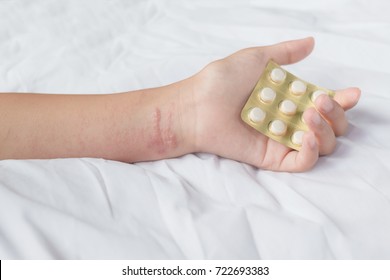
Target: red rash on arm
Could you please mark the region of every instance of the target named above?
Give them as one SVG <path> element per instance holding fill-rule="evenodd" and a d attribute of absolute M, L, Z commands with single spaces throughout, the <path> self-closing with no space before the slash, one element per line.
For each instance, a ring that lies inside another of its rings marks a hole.
<path fill-rule="evenodd" d="M 172 126 L 173 122 L 172 116 L 173 114 L 170 109 L 167 113 L 167 117 L 166 115 L 163 121 L 161 111 L 159 108 L 156 108 L 153 114 L 153 132 L 149 143 L 148 148 L 156 150 L 159 155 L 163 155 L 170 149 L 175 149 L 178 145 L 177 141 L 177 137 L 173 130 Z"/>

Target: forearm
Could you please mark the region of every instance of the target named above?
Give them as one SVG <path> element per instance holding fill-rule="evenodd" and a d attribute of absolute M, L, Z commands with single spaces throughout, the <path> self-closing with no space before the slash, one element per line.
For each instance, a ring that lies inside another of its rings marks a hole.
<path fill-rule="evenodd" d="M 181 94 L 187 94 L 186 80 L 164 87 L 124 93 L 103 95 L 69 95 L 25 94 L 0 94 L 0 159 L 13 158 L 51 158 L 74 157 L 97 157 L 128 162 L 145 161 L 178 156 L 190 152 L 192 148 L 188 132 L 182 122 L 183 115 Z"/>

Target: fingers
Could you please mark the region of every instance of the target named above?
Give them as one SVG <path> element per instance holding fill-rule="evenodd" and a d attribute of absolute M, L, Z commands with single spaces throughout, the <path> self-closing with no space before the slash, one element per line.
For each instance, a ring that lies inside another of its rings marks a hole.
<path fill-rule="evenodd" d="M 306 171 L 310 169 L 314 166 L 318 159 L 319 155 L 319 147 L 317 143 L 316 137 L 313 132 L 309 131 L 309 132 L 305 133 L 303 140 L 302 146 L 300 151 L 289 151 L 284 158 L 281 163 L 280 168 L 281 171 L 294 172 L 301 172 Z"/>
<path fill-rule="evenodd" d="M 300 152 L 291 150 L 285 154 L 277 167 L 272 167 L 273 170 L 292 172 L 302 172 L 311 169 L 318 160 L 319 155 L 326 155 L 332 153 L 336 146 L 336 136 L 343 135 L 346 131 L 348 126 L 348 122 L 344 111 L 355 106 L 359 100 L 360 94 L 360 90 L 356 88 L 350 88 L 337 91 L 333 100 L 326 95 L 322 95 L 317 98 L 315 104 L 316 108 L 310 108 L 305 111 L 303 118 L 310 131 L 305 133 L 302 146 Z"/>
<path fill-rule="evenodd" d="M 320 155 L 326 155 L 332 153 L 336 146 L 336 136 L 344 135 L 348 127 L 348 121 L 345 114 L 345 110 L 351 108 L 357 104 L 360 96 L 360 90 L 356 88 L 348 88 L 350 89 L 341 90 L 336 92 L 335 99 L 333 100 L 326 95 L 322 95 L 317 98 L 315 103 L 316 109 L 310 108 L 306 110 L 303 116 L 305 122 L 309 128 L 315 135 L 318 143 Z"/>
<path fill-rule="evenodd" d="M 333 100 L 325 95 L 319 96 L 316 100 L 315 105 L 318 111 L 321 115 L 323 119 L 327 122 L 334 132 L 335 136 L 339 136 L 344 134 L 347 130 L 348 126 L 348 121 L 345 114 L 345 111 L 355 106 L 360 98 L 360 90 L 357 88 L 349 88 L 342 90 L 336 91 L 336 94 Z M 327 133 L 329 128 L 324 129 L 322 134 Z"/>
<path fill-rule="evenodd" d="M 315 105 L 322 117 L 331 126 L 327 126 L 332 129 L 336 137 L 345 134 L 348 127 L 348 122 L 345 113 L 344 109 L 335 101 L 325 95 L 322 95 L 317 98 Z"/>
<path fill-rule="evenodd" d="M 310 130 L 309 132 L 305 133 L 303 144 L 300 151 L 292 151 L 288 152 L 282 161 L 280 167 L 280 171 L 297 172 L 302 172 L 311 169 L 318 160 L 319 155 L 326 155 L 332 153 L 336 146 L 336 136 L 342 135 L 346 132 L 348 125 L 344 110 L 351 108 L 357 104 L 360 96 L 360 90 L 355 88 L 341 90 L 336 92 L 335 101 L 323 94 L 317 98 L 315 104 L 316 108 L 310 108 L 305 111 L 303 118 Z"/>
<path fill-rule="evenodd" d="M 266 61 L 273 59 L 277 63 L 282 65 L 285 64 L 289 64 L 297 62 L 303 59 L 309 55 L 312 51 L 314 47 L 314 40 L 311 36 L 307 38 L 298 40 L 287 41 L 279 43 L 274 45 L 263 47 L 262 51 L 266 57 Z"/>
<path fill-rule="evenodd" d="M 317 110 L 313 108 L 308 108 L 304 113 L 303 117 L 305 122 L 309 128 L 314 134 L 319 147 L 319 154 L 322 155 L 330 154 L 334 149 L 336 145 L 336 137 L 334 132 L 331 126 L 321 116 L 317 111 Z"/>

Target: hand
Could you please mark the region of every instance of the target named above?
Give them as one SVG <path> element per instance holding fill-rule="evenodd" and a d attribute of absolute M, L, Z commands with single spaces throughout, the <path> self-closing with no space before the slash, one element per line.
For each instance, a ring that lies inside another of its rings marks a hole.
<path fill-rule="evenodd" d="M 240 112 L 270 58 L 280 65 L 298 62 L 311 53 L 315 42 L 311 37 L 306 39 L 284 42 L 271 46 L 250 48 L 239 51 L 223 59 L 211 63 L 200 72 L 191 78 L 193 90 L 192 97 L 196 105 L 193 113 L 195 150 L 203 152 L 207 152 L 253 165 L 259 168 L 277 171 L 299 172 L 311 169 L 318 159 L 319 155 L 327 155 L 334 151 L 336 143 L 336 136 L 342 135 L 347 131 L 348 123 L 344 112 L 356 105 L 360 96 L 360 90 L 355 87 L 337 91 L 333 100 L 326 96 L 320 96 L 316 101 L 316 110 L 312 107 L 304 112 L 304 119 L 310 130 L 305 134 L 300 152 L 291 149 L 271 139 L 256 131 L 243 122 L 240 117 Z"/>
<path fill-rule="evenodd" d="M 20 94 L 6 93 L 0 94 L 0 159 L 18 158 L 99 157 L 127 162 L 147 161 L 174 157 L 193 152 L 207 152 L 253 165 L 259 168 L 282 171 L 306 171 L 316 163 L 318 156 L 331 153 L 335 149 L 336 136 L 344 134 L 348 125 L 344 111 L 353 107 L 358 101 L 361 92 L 355 88 L 337 91 L 334 101 L 323 95 L 316 99 L 317 111 L 313 108 L 306 110 L 304 118 L 311 131 L 305 134 L 300 152 L 294 151 L 268 138 L 247 125 L 240 119 L 240 112 L 267 63 L 272 58 L 279 64 L 294 63 L 306 57 L 311 51 L 314 44 L 313 39 L 308 39 L 286 42 L 271 46 L 246 49 L 240 51 L 224 59 L 211 63 L 200 72 L 192 77 L 167 86 L 115 94 L 99 95 Z"/>

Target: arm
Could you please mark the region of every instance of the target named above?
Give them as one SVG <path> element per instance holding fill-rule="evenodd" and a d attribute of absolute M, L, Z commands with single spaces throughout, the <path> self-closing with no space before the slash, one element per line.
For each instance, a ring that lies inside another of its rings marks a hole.
<path fill-rule="evenodd" d="M 344 111 L 351 108 L 359 101 L 360 91 L 355 88 L 337 91 L 334 101 L 325 96 L 317 97 L 316 104 L 317 110 L 310 109 L 305 112 L 304 118 L 311 131 L 305 135 L 302 148 L 298 153 L 268 138 L 249 127 L 240 120 L 240 111 L 269 59 L 273 59 L 279 64 L 287 64 L 299 61 L 310 53 L 314 45 L 313 38 L 299 40 L 286 42 L 271 46 L 244 49 L 224 59 L 216 61 L 206 66 L 202 71 L 187 79 L 164 87 L 110 95 L 56 95 L 4 94 L 0 95 L 0 158 L 100 157 L 128 162 L 146 161 L 174 157 L 193 152 L 208 152 L 250 164 L 260 168 L 283 171 L 302 171 L 310 169 L 321 155 L 329 154 L 334 150 L 337 136 L 345 133 L 348 124 Z"/>
<path fill-rule="evenodd" d="M 186 105 L 180 95 L 180 91 L 187 91 L 188 81 L 185 80 L 165 87 L 123 93 L 102 95 L 66 95 L 44 94 L 0 94 L 0 159 L 6 159 L 76 157 L 99 157 L 127 162 L 145 161 L 178 156 L 192 152 L 191 141 L 186 137 L 190 134 L 182 123 L 183 107 L 191 107 Z"/>

